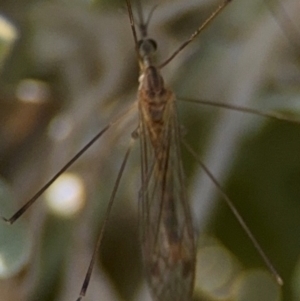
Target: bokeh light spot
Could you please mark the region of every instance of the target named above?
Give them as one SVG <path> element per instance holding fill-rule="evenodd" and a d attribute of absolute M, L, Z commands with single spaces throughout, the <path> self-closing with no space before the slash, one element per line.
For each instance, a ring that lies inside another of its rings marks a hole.
<path fill-rule="evenodd" d="M 23 79 L 19 84 L 16 91 L 16 95 L 18 99 L 24 102 L 35 103 L 42 103 L 46 101 L 49 97 L 49 89 L 47 85 L 43 82 L 38 80 L 32 79 Z"/>
<path fill-rule="evenodd" d="M 53 183 L 46 193 L 46 200 L 49 207 L 51 211 L 55 214 L 65 217 L 70 217 L 74 215 L 80 211 L 83 207 L 85 202 L 85 190 L 83 182 L 81 178 L 75 174 L 71 173 L 65 173 Z"/>
<path fill-rule="evenodd" d="M 235 270 L 233 259 L 231 255 L 225 248 L 220 245 L 214 245 L 212 246 L 206 246 L 202 248 L 198 251 L 197 262 L 197 273 L 196 277 L 197 281 L 197 287 L 203 292 L 207 295 L 213 298 L 217 298 L 219 300 L 225 300 L 230 292 L 230 285 L 233 279 Z"/>

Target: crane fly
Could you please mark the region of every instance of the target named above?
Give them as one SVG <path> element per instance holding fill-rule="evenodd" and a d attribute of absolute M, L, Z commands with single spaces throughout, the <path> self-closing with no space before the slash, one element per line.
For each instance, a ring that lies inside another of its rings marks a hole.
<path fill-rule="evenodd" d="M 140 192 L 140 205 L 141 241 L 144 265 L 149 286 L 154 300 L 191 300 L 192 296 L 195 273 L 196 252 L 195 247 L 195 238 L 190 210 L 184 186 L 184 180 L 180 148 L 180 128 L 178 123 L 174 92 L 165 86 L 160 69 L 166 65 L 200 33 L 232 0 L 225 0 L 213 13 L 192 35 L 188 41 L 184 43 L 163 63 L 157 68 L 153 63 L 153 55 L 156 50 L 156 42 L 148 37 L 147 28 L 148 22 L 144 22 L 140 7 L 139 12 L 140 22 L 139 26 L 141 38 L 137 40 L 134 21 L 129 0 L 126 0 L 138 57 L 139 59 L 140 71 L 138 95 L 140 140 L 141 152 L 142 188 Z M 197 160 L 222 194 L 225 200 L 279 284 L 281 284 L 282 280 L 251 232 L 215 178 L 201 161 Z M 197 155 L 187 144 L 186 146 L 190 153 L 197 159 Z"/>
<path fill-rule="evenodd" d="M 194 282 L 196 254 L 194 232 L 190 210 L 184 187 L 180 148 L 180 130 L 177 119 L 174 93 L 166 87 L 159 67 L 154 66 L 153 57 L 157 47 L 156 42 L 148 37 L 148 22 L 144 22 L 141 8 L 139 9 L 140 25 L 139 23 L 140 37 L 138 41 L 135 29 L 134 20 L 129 0 L 126 1 L 140 67 L 140 72 L 138 94 L 139 124 L 141 155 L 142 188 L 140 192 L 139 211 L 142 253 L 147 280 L 154 300 L 190 300 L 192 295 Z M 231 1 L 224 1 L 208 20 L 207 24 Z M 175 52 L 161 67 L 165 66 L 177 53 Z M 198 35 L 201 29 L 193 35 Z"/>
<path fill-rule="evenodd" d="M 176 108 L 175 94 L 165 86 L 160 70 L 165 66 L 199 34 L 232 0 L 225 0 L 195 32 L 188 40 L 184 43 L 165 61 L 159 65 L 154 64 L 153 56 L 156 49 L 156 42 L 148 37 L 148 25 L 151 14 L 145 23 L 140 9 L 139 14 L 139 22 L 140 38 L 137 37 L 130 1 L 126 0 L 140 71 L 137 105 L 139 114 L 139 123 L 137 129 L 133 134 L 133 142 L 139 138 L 141 153 L 141 178 L 142 185 L 139 195 L 139 205 L 140 233 L 144 266 L 148 283 L 154 300 L 159 301 L 171 300 L 186 301 L 191 300 L 193 291 L 196 257 L 194 228 L 184 184 L 184 175 L 181 160 L 180 141 L 181 137 Z M 104 231 L 119 184 L 133 143 L 131 143 L 125 156 L 118 175 L 108 207 L 107 212 L 80 294 L 78 301 L 85 296 L 93 269 L 102 240 Z M 15 222 L 60 175 L 71 165 L 98 139 L 111 127 L 122 119 L 124 115 L 108 125 L 102 130 L 63 167 L 37 194 L 9 219 L 3 219 L 10 223 Z M 221 192 L 226 201 L 271 271 L 280 284 L 281 280 L 251 233 L 209 170 L 202 166 Z M 258 114 L 279 119 L 286 119 L 277 115 L 263 114 L 255 110 L 230 106 L 230 108 L 245 112 Z M 198 157 L 189 146 L 188 149 L 193 156 Z M 226 106 L 221 103 L 216 106 Z"/>
<path fill-rule="evenodd" d="M 180 133 L 176 115 L 175 96 L 173 92 L 165 86 L 160 70 L 153 63 L 153 56 L 156 50 L 156 42 L 148 37 L 147 28 L 148 24 L 144 22 L 141 10 L 139 11 L 140 21 L 139 27 L 141 36 L 138 41 L 130 2 L 126 1 L 140 67 L 139 87 L 137 96 L 139 116 L 139 124 L 137 132 L 140 139 L 141 155 L 142 188 L 139 194 L 139 215 L 141 227 L 140 232 L 144 267 L 148 283 L 154 300 L 190 300 L 192 295 L 194 282 L 196 253 L 194 231 L 189 207 L 184 187 L 179 141 Z M 88 285 L 92 267 L 95 263 L 92 263 L 86 277 L 80 296 L 84 296 Z M 210 21 L 230 2 L 226 0 L 211 17 Z M 162 66 L 166 65 L 172 58 L 171 56 Z"/>
<path fill-rule="evenodd" d="M 145 30 L 139 44 L 139 52 L 142 58 L 142 65 L 138 95 L 140 118 L 139 127 L 141 133 L 140 137 L 142 174 L 143 189 L 140 194 L 140 205 L 141 241 L 144 264 L 146 271 L 148 282 L 155 300 L 189 300 L 192 293 L 195 270 L 195 247 L 193 229 L 188 202 L 184 189 L 179 142 L 179 129 L 176 116 L 175 97 L 172 91 L 165 87 L 163 79 L 159 71 L 152 63 L 152 55 L 155 48 L 153 41 L 148 38 Z"/>

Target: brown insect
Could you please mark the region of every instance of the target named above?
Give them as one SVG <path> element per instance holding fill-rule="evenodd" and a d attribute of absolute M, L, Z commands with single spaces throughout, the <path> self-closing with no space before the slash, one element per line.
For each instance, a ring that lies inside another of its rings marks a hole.
<path fill-rule="evenodd" d="M 139 26 L 141 38 L 137 38 L 130 2 L 126 0 L 140 68 L 140 73 L 137 103 L 139 114 L 139 125 L 133 136 L 133 141 L 139 138 L 141 149 L 141 160 L 142 186 L 139 196 L 139 210 L 141 229 L 141 241 L 144 265 L 150 289 L 154 300 L 190 300 L 192 296 L 195 273 L 195 260 L 196 254 L 194 229 L 184 184 L 184 178 L 181 160 L 180 142 L 181 136 L 177 116 L 175 96 L 171 90 L 166 87 L 160 70 L 165 66 L 199 34 L 231 1 L 225 0 L 218 8 L 196 31 L 188 40 L 184 43 L 164 62 L 156 67 L 153 61 L 153 55 L 156 49 L 156 43 L 148 37 L 147 29 L 148 23 L 141 18 Z M 124 158 L 109 204 L 105 220 L 78 300 L 85 296 L 110 211 L 131 149 L 131 144 Z M 37 198 L 105 132 L 110 128 L 112 123 L 101 131 L 73 158 L 23 207 L 9 219 L 5 219 L 8 223 L 13 223 L 35 202 Z M 199 162 L 216 185 L 261 255 L 277 279 L 280 284 L 281 280 L 253 236 L 220 186 L 206 167 Z M 257 110 L 228 106 L 232 109 L 258 114 L 279 119 L 286 119 L 279 116 L 261 113 Z M 193 150 L 188 147 L 191 153 L 197 157 Z M 223 104 L 215 104 L 219 106 L 227 106 Z"/>

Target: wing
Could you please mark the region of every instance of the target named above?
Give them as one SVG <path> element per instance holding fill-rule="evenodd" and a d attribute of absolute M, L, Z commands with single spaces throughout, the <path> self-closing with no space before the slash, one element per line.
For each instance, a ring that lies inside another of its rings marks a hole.
<path fill-rule="evenodd" d="M 195 249 L 193 228 L 189 206 L 184 186 L 179 139 L 180 134 L 177 119 L 175 103 L 173 99 L 166 104 L 160 126 L 154 125 L 140 109 L 140 132 L 142 171 L 142 186 L 139 197 L 139 207 L 142 251 L 148 282 L 154 299 L 158 301 L 185 301 L 191 299 L 193 288 L 195 269 Z"/>

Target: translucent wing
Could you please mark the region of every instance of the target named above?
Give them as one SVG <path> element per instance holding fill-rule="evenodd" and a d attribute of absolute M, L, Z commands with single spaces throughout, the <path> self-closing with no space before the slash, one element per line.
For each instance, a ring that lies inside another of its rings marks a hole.
<path fill-rule="evenodd" d="M 191 299 L 193 287 L 195 268 L 195 248 L 192 222 L 184 185 L 179 142 L 179 131 L 173 93 L 164 88 L 155 97 L 151 95 L 149 101 L 147 92 L 140 95 L 140 114 L 142 173 L 142 188 L 140 192 L 139 205 L 141 229 L 141 240 L 144 264 L 149 285 L 154 299 L 158 301 L 183 301 Z M 152 103 L 152 109 L 148 109 L 151 102 L 156 97 L 156 105 Z"/>

